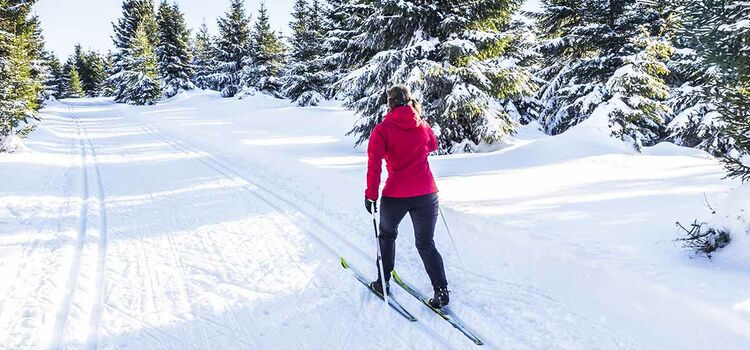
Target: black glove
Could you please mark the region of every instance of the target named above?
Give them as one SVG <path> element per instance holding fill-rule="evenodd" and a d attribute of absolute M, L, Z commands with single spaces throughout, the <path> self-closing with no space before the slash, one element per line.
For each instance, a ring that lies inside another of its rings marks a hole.
<path fill-rule="evenodd" d="M 375 201 L 369 200 L 369 199 L 365 197 L 365 207 L 369 214 L 377 213 L 377 202 Z"/>

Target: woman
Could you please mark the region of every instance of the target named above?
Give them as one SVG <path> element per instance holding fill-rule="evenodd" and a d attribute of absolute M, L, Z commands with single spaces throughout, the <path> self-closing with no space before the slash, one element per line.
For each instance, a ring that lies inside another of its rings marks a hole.
<path fill-rule="evenodd" d="M 382 122 L 375 127 L 370 138 L 368 148 L 368 157 L 367 188 L 365 194 L 365 205 L 368 212 L 377 212 L 377 203 L 380 183 L 382 160 L 385 159 L 388 174 L 381 201 L 379 240 L 387 292 L 395 257 L 395 243 L 400 223 L 408 212 L 414 227 L 416 246 L 432 283 L 435 294 L 429 302 L 432 307 L 441 308 L 449 303 L 449 295 L 442 257 L 435 246 L 433 238 L 438 215 L 438 191 L 428 161 L 428 154 L 436 150 L 438 146 L 437 140 L 432 130 L 426 122 L 421 119 L 421 107 L 412 97 L 410 90 L 404 86 L 398 85 L 389 89 L 387 93 L 389 111 Z M 382 285 L 379 274 L 378 280 L 371 283 L 371 287 L 382 294 Z"/>

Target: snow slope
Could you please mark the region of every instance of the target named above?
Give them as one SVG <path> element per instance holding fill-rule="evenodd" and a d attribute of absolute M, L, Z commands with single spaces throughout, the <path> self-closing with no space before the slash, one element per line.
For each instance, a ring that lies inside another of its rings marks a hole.
<path fill-rule="evenodd" d="M 66 100 L 43 110 L 45 121 L 26 143 L 33 152 L 0 156 L 0 321 L 0 348 L 318 349 L 322 348 L 359 349 L 469 349 L 475 345 L 397 288 L 394 294 L 420 321 L 411 324 L 388 312 L 339 265 L 339 255 L 374 276 L 374 238 L 362 201 L 366 159 L 363 147 L 353 148 L 353 138 L 344 136 L 356 118 L 335 105 L 302 109 L 262 95 L 239 100 L 222 99 L 213 92 L 182 94 L 162 104 L 148 107 L 118 106 L 105 99 Z M 609 138 L 603 129 L 589 122 L 553 138 L 527 127 L 503 149 L 489 153 L 434 157 L 431 162 L 438 179 L 444 211 L 456 243 L 455 248 L 442 226 L 435 239 L 446 261 L 454 311 L 488 341 L 488 348 L 517 349 L 742 349 L 750 347 L 750 262 L 742 250 L 729 250 L 712 262 L 692 257 L 671 242 L 676 238 L 675 220 L 686 222 L 705 215 L 704 193 L 711 203 L 721 201 L 736 183 L 722 180 L 722 166 L 704 153 L 663 143 L 640 154 Z M 398 241 L 396 266 L 400 274 L 424 291 L 429 290 L 407 218 Z"/>

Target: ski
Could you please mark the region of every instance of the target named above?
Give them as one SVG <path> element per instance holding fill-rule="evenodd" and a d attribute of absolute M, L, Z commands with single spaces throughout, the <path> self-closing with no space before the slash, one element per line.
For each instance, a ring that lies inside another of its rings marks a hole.
<path fill-rule="evenodd" d="M 385 298 L 382 294 L 370 287 L 370 281 L 368 281 L 366 277 L 353 267 L 349 265 L 343 257 L 341 259 L 341 264 L 343 268 L 348 270 L 352 272 L 358 281 L 364 285 L 368 290 L 377 296 L 382 300 Z M 402 316 L 408 320 L 412 322 L 416 322 L 418 320 L 410 313 L 399 303 L 390 295 L 388 297 L 388 305 Z"/>
<path fill-rule="evenodd" d="M 407 292 L 420 301 L 431 310 L 434 312 L 461 332 L 477 345 L 484 345 L 484 342 L 471 330 L 454 314 L 446 307 L 439 309 L 431 307 L 428 302 L 429 298 L 402 280 L 395 271 L 392 271 L 392 275 L 396 283 Z"/>

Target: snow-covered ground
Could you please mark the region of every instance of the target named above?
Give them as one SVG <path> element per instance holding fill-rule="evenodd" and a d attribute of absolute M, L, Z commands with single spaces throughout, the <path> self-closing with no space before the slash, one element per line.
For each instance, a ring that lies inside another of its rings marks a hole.
<path fill-rule="evenodd" d="M 339 263 L 339 255 L 375 277 L 372 225 L 362 203 L 366 159 L 363 147 L 352 148 L 354 138 L 343 136 L 354 122 L 353 114 L 333 105 L 303 109 L 263 96 L 228 101 L 213 93 L 193 93 L 150 108 L 116 105 L 105 99 L 72 100 L 51 105 L 43 111 L 44 121 L 25 143 L 32 151 L 0 156 L 0 348 L 265 349 L 468 349 L 476 346 L 397 287 L 392 292 L 420 321 L 411 324 L 383 308 Z M 720 202 L 737 182 L 722 180 L 723 170 L 718 162 L 702 152 L 663 144 L 638 154 L 588 123 L 560 136 L 547 137 L 526 126 L 506 148 L 490 153 L 434 157 L 431 164 L 438 178 L 445 215 L 456 242 L 455 249 L 442 226 L 435 237 L 446 261 L 454 311 L 486 340 L 490 349 L 750 349 L 750 252 L 729 248 L 710 261 L 692 257 L 675 244 L 675 221 L 688 222 L 707 215 L 704 200 Z M 429 288 L 407 220 L 401 228 L 396 265 L 400 274 L 426 292 Z"/>

